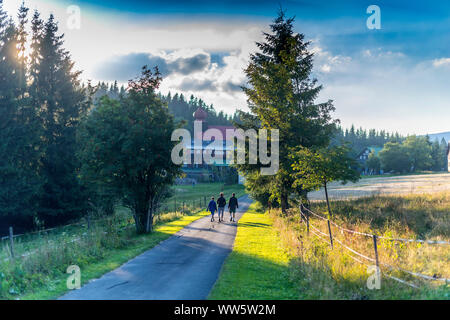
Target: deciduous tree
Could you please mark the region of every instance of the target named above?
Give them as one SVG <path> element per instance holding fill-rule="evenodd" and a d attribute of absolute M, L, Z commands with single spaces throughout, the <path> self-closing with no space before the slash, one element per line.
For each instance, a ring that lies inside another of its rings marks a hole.
<path fill-rule="evenodd" d="M 78 137 L 81 148 L 79 155 L 83 164 L 81 173 L 84 181 L 106 187 L 118 197 L 133 211 L 137 233 L 151 232 L 155 209 L 167 194 L 167 187 L 173 183 L 174 179 L 182 174 L 181 167 L 171 162 L 171 152 L 175 142 L 171 142 L 171 134 L 176 127 L 167 107 L 158 97 L 155 92 L 160 83 L 161 79 L 157 70 L 153 73 L 144 66 L 142 75 L 139 79 L 130 81 L 127 95 L 119 100 L 114 100 L 106 96 L 102 98 L 97 106 L 82 124 Z"/>
<path fill-rule="evenodd" d="M 328 193 L 327 184 L 334 181 L 340 181 L 344 184 L 349 181 L 356 182 L 359 178 L 359 174 L 356 170 L 356 161 L 349 154 L 350 149 L 345 146 L 338 146 L 334 147 L 320 149 L 316 151 L 306 148 L 301 148 L 295 153 L 290 156 L 294 160 L 293 167 L 295 180 L 294 185 L 306 190 L 314 190 L 323 187 L 325 194 L 329 213 L 331 217 L 331 211 Z"/>

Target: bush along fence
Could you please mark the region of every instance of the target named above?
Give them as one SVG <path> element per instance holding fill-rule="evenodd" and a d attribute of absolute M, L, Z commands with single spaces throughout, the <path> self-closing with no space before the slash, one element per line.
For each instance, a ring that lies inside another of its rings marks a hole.
<path fill-rule="evenodd" d="M 339 225 L 330 219 L 314 212 L 301 204 L 299 208 L 302 219 L 302 222 L 306 224 L 306 228 L 307 234 L 311 233 L 323 241 L 329 244 L 332 250 L 335 242 L 353 254 L 347 254 L 350 258 L 359 263 L 368 266 L 371 264 L 375 264 L 378 276 L 382 275 L 401 283 L 417 289 L 417 285 L 382 271 L 392 271 L 396 270 L 408 274 L 413 277 L 428 281 L 439 281 L 447 284 L 450 283 L 450 279 L 435 275 L 431 276 L 409 270 L 380 261 L 378 244 L 380 240 L 392 242 L 413 243 L 444 246 L 450 245 L 450 242 L 446 241 L 425 240 L 417 239 L 391 238 L 357 231 L 348 229 Z M 333 233 L 331 226 L 343 233 L 353 236 L 360 236 L 372 239 L 373 253 L 373 257 L 364 254 L 347 245 L 336 237 L 336 233 Z M 327 232 L 324 232 L 310 222 L 312 216 L 326 223 Z"/>
<path fill-rule="evenodd" d="M 39 247 L 43 245 L 52 246 L 75 243 L 81 241 L 92 229 L 101 224 L 116 224 L 118 230 L 124 230 L 135 226 L 133 217 L 128 214 L 121 217 L 113 216 L 96 219 L 92 219 L 89 214 L 79 222 L 57 227 L 44 229 L 21 234 L 14 234 L 14 230 L 13 226 L 9 226 L 9 234 L 0 238 L 1 249 L 0 252 L 0 262 L 12 261 L 30 256 L 39 251 Z M 169 213 L 185 214 L 196 213 L 206 208 L 206 197 L 187 201 L 179 201 L 175 198 L 169 202 L 164 203 L 156 212 L 154 220 L 155 224 L 159 223 Z"/>

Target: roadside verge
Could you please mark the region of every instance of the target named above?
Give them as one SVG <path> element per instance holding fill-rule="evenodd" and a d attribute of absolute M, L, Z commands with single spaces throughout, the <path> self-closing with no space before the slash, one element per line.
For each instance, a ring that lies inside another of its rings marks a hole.
<path fill-rule="evenodd" d="M 240 300 L 247 299 L 270 300 L 298 299 L 299 295 L 298 290 L 292 281 L 289 266 L 290 260 L 289 256 L 282 247 L 280 238 L 277 232 L 272 226 L 273 222 L 269 215 L 265 214 L 258 203 L 253 203 L 243 217 L 239 220 L 237 233 L 233 250 L 228 257 L 210 294 L 208 299 L 217 300 Z"/>

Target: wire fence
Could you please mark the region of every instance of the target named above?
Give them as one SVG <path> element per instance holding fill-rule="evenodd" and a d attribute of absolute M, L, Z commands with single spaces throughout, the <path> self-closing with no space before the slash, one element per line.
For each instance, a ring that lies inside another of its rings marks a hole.
<path fill-rule="evenodd" d="M 93 219 L 89 215 L 78 222 L 56 227 L 43 229 L 25 233 L 14 234 L 12 225 L 9 229 L 9 235 L 0 237 L 0 261 L 5 262 L 28 257 L 38 252 L 43 243 L 48 247 L 55 247 L 61 245 L 71 244 L 82 241 L 88 235 L 87 231 L 91 230 L 95 226 L 107 223 L 113 223 L 117 225 L 119 230 L 126 229 L 135 226 L 134 219 L 128 215 L 118 216 L 117 215 Z M 172 201 L 164 203 L 158 208 L 154 214 L 154 223 L 158 223 L 161 218 L 164 214 L 172 212 L 184 214 L 188 212 L 196 212 L 206 208 L 206 197 L 202 197 L 197 199 L 178 201 L 175 197 Z M 72 226 L 76 230 L 70 229 Z"/>
<path fill-rule="evenodd" d="M 393 238 L 381 236 L 377 236 L 379 240 L 380 239 L 391 241 L 407 242 L 414 243 L 438 244 L 449 245 L 450 243 L 450 242 L 446 241 L 427 240 L 417 239 L 413 239 Z M 313 212 L 307 208 L 303 206 L 304 209 L 309 213 L 320 219 L 325 220 L 329 220 L 331 224 L 332 224 L 341 230 L 345 232 L 359 235 L 368 237 L 372 237 L 375 235 L 348 229 L 341 226 L 329 219 L 318 214 Z"/>
<path fill-rule="evenodd" d="M 300 211 L 302 219 L 307 225 L 307 232 L 310 232 L 320 239 L 320 240 L 330 244 L 333 249 L 333 243 L 337 243 L 345 249 L 355 255 L 347 254 L 348 256 L 357 262 L 364 265 L 369 266 L 366 261 L 369 261 L 376 264 L 378 270 L 385 269 L 391 271 L 395 270 L 406 273 L 414 277 L 429 281 L 439 281 L 449 283 L 450 279 L 443 277 L 438 277 L 437 275 L 431 276 L 416 272 L 415 272 L 383 262 L 379 261 L 377 242 L 378 239 L 382 239 L 388 241 L 397 241 L 407 243 L 424 243 L 432 245 L 449 245 L 450 242 L 444 241 L 439 241 L 416 239 L 390 238 L 348 229 L 321 215 L 314 212 L 302 205 L 300 205 Z M 350 247 L 335 237 L 333 236 L 330 225 L 334 226 L 343 232 L 354 235 L 369 237 L 373 239 L 374 254 L 374 258 L 368 256 Z M 325 233 L 311 223 L 310 219 L 310 215 L 328 223 L 328 234 Z M 418 286 L 409 282 L 386 273 L 383 273 L 383 275 L 398 282 L 414 288 L 418 288 Z M 362 259 L 363 260 L 357 259 L 354 255 Z"/>

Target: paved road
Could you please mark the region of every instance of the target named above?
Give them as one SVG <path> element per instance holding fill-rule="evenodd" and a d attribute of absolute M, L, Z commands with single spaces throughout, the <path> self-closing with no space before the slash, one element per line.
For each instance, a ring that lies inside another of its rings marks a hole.
<path fill-rule="evenodd" d="M 232 250 L 237 229 L 237 224 L 228 222 L 211 224 L 210 217 L 205 217 L 192 223 L 165 241 L 98 279 L 90 282 L 78 290 L 71 291 L 59 299 L 69 300 L 109 300 L 113 299 L 122 300 L 143 299 L 166 300 L 175 300 L 179 299 L 194 300 L 206 299 L 216 280 L 225 259 Z M 246 196 L 239 199 L 239 207 L 236 217 L 237 221 L 247 209 L 252 201 Z M 229 215 L 226 211 L 224 217 L 229 219 Z"/>

